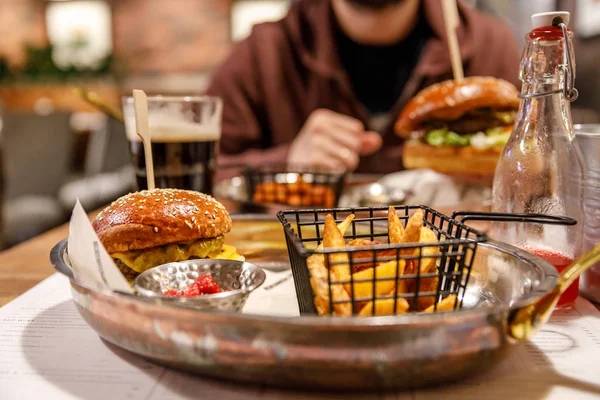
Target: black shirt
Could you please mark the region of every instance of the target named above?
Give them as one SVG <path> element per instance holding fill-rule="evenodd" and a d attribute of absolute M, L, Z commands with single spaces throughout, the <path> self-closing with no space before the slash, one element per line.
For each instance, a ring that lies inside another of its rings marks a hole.
<path fill-rule="evenodd" d="M 372 115 L 389 112 L 398 99 L 416 64 L 422 49 L 431 33 L 430 29 L 421 10 L 419 19 L 415 27 L 404 40 L 396 44 L 379 46 L 359 44 L 344 34 L 332 12 L 334 22 L 336 42 L 341 63 L 348 75 L 352 87 L 358 99 Z"/>

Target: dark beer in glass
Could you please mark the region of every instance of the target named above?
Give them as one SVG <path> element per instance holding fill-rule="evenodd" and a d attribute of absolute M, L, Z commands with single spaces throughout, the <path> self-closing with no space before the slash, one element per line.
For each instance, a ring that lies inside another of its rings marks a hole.
<path fill-rule="evenodd" d="M 212 194 L 221 129 L 222 104 L 220 99 L 212 97 L 169 97 L 158 96 L 148 97 L 149 123 L 156 188 L 178 188 Z M 125 122 L 132 160 L 136 176 L 137 190 L 147 189 L 145 155 L 142 143 L 136 132 L 133 99 L 127 96 L 123 101 Z"/>

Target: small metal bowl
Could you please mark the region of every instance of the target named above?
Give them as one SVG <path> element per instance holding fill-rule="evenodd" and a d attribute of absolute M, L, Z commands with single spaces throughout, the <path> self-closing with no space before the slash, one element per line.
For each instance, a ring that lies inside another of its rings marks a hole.
<path fill-rule="evenodd" d="M 186 261 L 169 263 L 152 268 L 142 273 L 135 279 L 134 288 L 139 296 L 150 298 L 172 305 L 176 305 L 206 311 L 231 311 L 240 312 L 245 304 L 250 293 L 264 283 L 266 276 L 264 271 L 257 266 L 246 262 L 229 260 L 196 259 Z M 224 292 L 193 297 L 174 297 L 163 295 L 164 291 L 172 289 L 177 290 L 185 290 L 201 276 L 209 273 Z"/>

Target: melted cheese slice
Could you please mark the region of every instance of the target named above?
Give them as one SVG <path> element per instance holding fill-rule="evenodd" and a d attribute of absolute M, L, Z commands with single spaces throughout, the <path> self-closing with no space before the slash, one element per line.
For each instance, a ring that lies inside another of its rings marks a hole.
<path fill-rule="evenodd" d="M 111 254 L 112 258 L 120 261 L 128 267 L 137 272 L 141 273 L 153 267 L 167 263 L 187 260 L 193 258 L 201 258 L 236 260 L 243 260 L 243 257 L 238 254 L 235 247 L 223 244 L 223 236 L 217 238 L 208 240 L 200 240 L 191 242 L 171 244 L 159 247 L 144 250 L 116 253 Z"/>

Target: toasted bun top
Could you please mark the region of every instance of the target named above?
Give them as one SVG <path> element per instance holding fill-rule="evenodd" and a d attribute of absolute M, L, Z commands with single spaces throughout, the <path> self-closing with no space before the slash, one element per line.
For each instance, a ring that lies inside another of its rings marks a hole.
<path fill-rule="evenodd" d="M 497 78 L 496 77 L 468 77 L 461 81 L 449 80 L 432 85 L 419 92 L 403 109 L 395 125 L 395 131 L 399 136 L 408 137 L 424 121 L 428 119 L 455 120 L 461 117 L 467 112 L 476 108 L 491 107 L 498 109 L 518 109 L 519 105 L 518 92 L 515 86 L 509 82 Z"/>
<path fill-rule="evenodd" d="M 103 244 L 109 253 L 121 252 L 144 249 L 173 243 L 218 237 L 230 231 L 231 227 L 231 219 L 225 207 L 212 197 L 197 192 L 173 189 L 157 189 L 141 191 L 129 194 L 118 199 L 98 214 L 93 226 Z"/>

